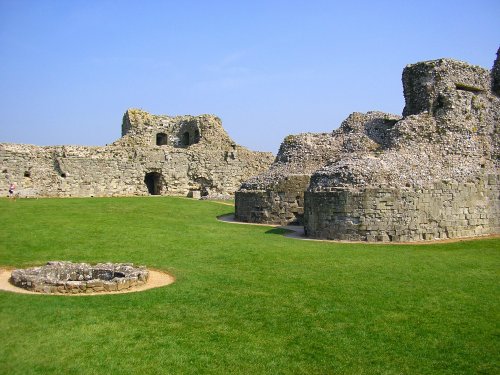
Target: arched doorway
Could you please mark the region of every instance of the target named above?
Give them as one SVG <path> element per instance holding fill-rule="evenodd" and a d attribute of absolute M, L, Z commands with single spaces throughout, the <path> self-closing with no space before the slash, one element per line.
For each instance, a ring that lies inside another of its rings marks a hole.
<path fill-rule="evenodd" d="M 148 191 L 150 195 L 160 195 L 161 193 L 161 174 L 157 172 L 148 172 L 150 173 L 146 173 L 144 181 L 147 187 Z"/>
<path fill-rule="evenodd" d="M 189 132 L 184 132 L 182 136 L 181 142 L 183 146 L 189 146 L 190 144 L 190 136 Z"/>

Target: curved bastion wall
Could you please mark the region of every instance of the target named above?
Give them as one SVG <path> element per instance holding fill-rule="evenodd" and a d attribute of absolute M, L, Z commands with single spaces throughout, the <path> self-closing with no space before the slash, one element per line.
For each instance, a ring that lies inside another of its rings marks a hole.
<path fill-rule="evenodd" d="M 268 171 L 243 183 L 236 195 L 236 218 L 243 221 L 285 224 L 295 219 L 296 204 L 287 196 L 300 196 L 299 191 L 304 185 L 295 184 L 291 189 L 285 182 L 295 177 L 297 170 L 306 171 L 304 180 L 310 179 L 303 193 L 303 221 L 306 235 L 315 238 L 358 241 L 414 241 L 466 237 L 499 233 L 500 204 L 499 157 L 500 151 L 499 60 L 498 54 L 492 71 L 455 60 L 442 59 L 409 65 L 403 71 L 405 106 L 402 117 L 375 112 L 365 114 L 353 113 L 339 128 L 330 135 L 328 147 L 321 151 L 321 161 L 298 164 L 292 160 L 310 151 L 302 145 L 282 145 L 292 157 L 280 160 L 281 149 L 276 160 Z M 309 134 L 308 139 L 315 140 L 315 134 Z"/>
<path fill-rule="evenodd" d="M 500 212 L 498 194 L 500 183 L 499 175 L 489 174 L 473 183 L 437 182 L 421 189 L 389 188 L 340 189 L 333 191 L 306 192 L 306 233 L 308 237 L 350 241 L 387 242 L 391 241 L 402 242 L 469 237 L 498 233 Z"/>
<path fill-rule="evenodd" d="M 100 147 L 70 146 L 50 146 L 46 147 L 4 143 L 0 145 L 0 194 L 7 195 L 9 184 L 14 182 L 18 196 L 33 197 L 41 196 L 64 197 L 154 195 L 230 196 L 243 181 L 267 169 L 275 157 L 270 153 L 254 152 L 234 143 L 223 128 L 220 119 L 212 115 L 190 116 L 177 116 L 153 115 L 138 109 L 129 109 L 123 117 L 122 137 L 111 145 Z"/>
<path fill-rule="evenodd" d="M 236 202 L 235 213 L 236 219 L 241 221 L 274 224 L 302 224 L 304 209 L 304 193 L 310 182 L 311 175 L 318 169 L 327 163 L 333 155 L 343 152 L 356 152 L 361 153 L 381 149 L 387 142 L 387 132 L 401 116 L 378 112 L 370 112 L 366 114 L 353 113 L 341 124 L 340 128 L 330 133 L 307 133 L 287 136 L 281 145 L 277 156 L 269 170 L 244 182 L 235 195 Z"/>
<path fill-rule="evenodd" d="M 269 170 L 244 182 L 240 188 L 235 194 L 235 216 L 238 221 L 278 224 L 301 221 L 303 214 L 303 192 L 308 186 L 311 173 L 326 162 L 327 149 L 333 145 L 331 134 L 302 134 L 288 136 L 282 144 L 275 160 Z"/>

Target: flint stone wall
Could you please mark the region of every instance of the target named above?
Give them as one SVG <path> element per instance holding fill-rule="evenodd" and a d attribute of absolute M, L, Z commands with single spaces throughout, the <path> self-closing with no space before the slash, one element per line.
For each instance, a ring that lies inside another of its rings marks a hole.
<path fill-rule="evenodd" d="M 403 74 L 403 81 L 406 104 L 403 117 L 391 130 L 388 144 L 380 153 L 344 154 L 328 163 L 313 174 L 305 199 L 305 231 L 310 237 L 343 240 L 370 241 L 415 241 L 466 237 L 499 233 L 499 141 L 500 101 L 492 86 L 495 81 L 491 72 L 483 68 L 448 59 L 441 59 L 407 66 Z"/>
<path fill-rule="evenodd" d="M 500 225 L 500 204 L 498 192 L 500 187 L 499 175 L 491 174 L 474 183 L 440 182 L 423 189 L 392 188 L 339 189 L 335 191 L 323 192 L 305 192 L 307 223 L 306 232 L 309 237 L 353 241 L 384 242 L 393 241 L 402 242 L 480 236 L 498 232 Z"/>
<path fill-rule="evenodd" d="M 275 161 L 267 171 L 244 182 L 235 195 L 235 218 L 240 221 L 273 224 L 302 224 L 304 213 L 304 192 L 308 188 L 311 176 L 316 170 L 324 165 L 333 157 L 343 152 L 365 152 L 379 150 L 387 145 L 388 139 L 388 133 L 400 116 L 374 111 L 365 114 L 361 113 L 353 113 L 341 124 L 340 128 L 330 133 L 307 133 L 287 136 L 281 145 Z"/>
<path fill-rule="evenodd" d="M 236 210 L 235 218 L 240 221 L 271 224 L 276 224 L 301 223 L 304 210 L 304 192 L 309 184 L 310 178 L 309 174 L 302 175 L 289 175 L 280 180 L 273 189 L 240 191 L 235 192 Z"/>
<path fill-rule="evenodd" d="M 103 147 L 63 146 L 52 146 L 46 147 L 5 143 L 0 145 L 0 194 L 6 196 L 10 182 L 16 184 L 16 193 L 22 197 L 36 197 L 40 196 L 67 197 L 154 195 L 203 195 L 232 195 L 242 181 L 268 168 L 273 158 L 272 153 L 254 152 L 235 144 L 223 129 L 219 118 L 210 115 L 169 117 L 152 115 L 139 110 L 128 110 L 124 117 L 122 128 L 123 136 L 111 145 Z M 153 180 L 154 188 L 146 184 L 146 174 L 154 174 Z"/>
<path fill-rule="evenodd" d="M 318 238 L 363 241 L 412 241 L 464 237 L 499 233 L 499 186 L 498 182 L 500 153 L 499 51 L 492 71 L 456 60 L 442 59 L 408 65 L 403 72 L 405 104 L 402 117 L 379 112 L 353 113 L 332 134 L 305 134 L 287 137 L 280 148 L 277 158 L 269 170 L 244 182 L 236 194 L 236 219 L 242 221 L 279 224 L 303 221 L 307 236 Z"/>

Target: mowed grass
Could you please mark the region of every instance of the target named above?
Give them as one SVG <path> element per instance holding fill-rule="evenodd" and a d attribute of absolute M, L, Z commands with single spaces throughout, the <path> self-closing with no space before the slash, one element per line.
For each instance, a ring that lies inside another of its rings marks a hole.
<path fill-rule="evenodd" d="M 16 267 L 39 265 L 51 260 L 131 262 L 170 272 L 177 279 L 173 285 L 138 293 L 76 297 L 29 295 L 0 292 L 0 373 L 7 374 L 494 374 L 499 373 L 499 280 L 500 240 L 494 239 L 423 245 L 372 245 L 301 241 L 282 237 L 279 230 L 264 226 L 236 225 L 217 221 L 216 216 L 232 212 L 232 208 L 217 203 L 165 197 L 132 198 L 0 200 L 0 265 Z"/>

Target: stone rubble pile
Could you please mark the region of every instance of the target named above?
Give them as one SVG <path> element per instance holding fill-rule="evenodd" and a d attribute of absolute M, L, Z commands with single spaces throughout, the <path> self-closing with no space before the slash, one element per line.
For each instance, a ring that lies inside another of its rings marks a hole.
<path fill-rule="evenodd" d="M 90 293 L 108 292 L 119 291 L 133 288 L 140 285 L 146 284 L 149 278 L 149 271 L 143 266 L 136 267 L 131 263 L 99 263 L 93 266 L 86 263 L 75 263 L 64 261 L 50 261 L 44 266 L 36 267 L 25 269 L 17 269 L 12 271 L 10 282 L 15 286 L 35 292 L 53 294 L 67 294 Z"/>

